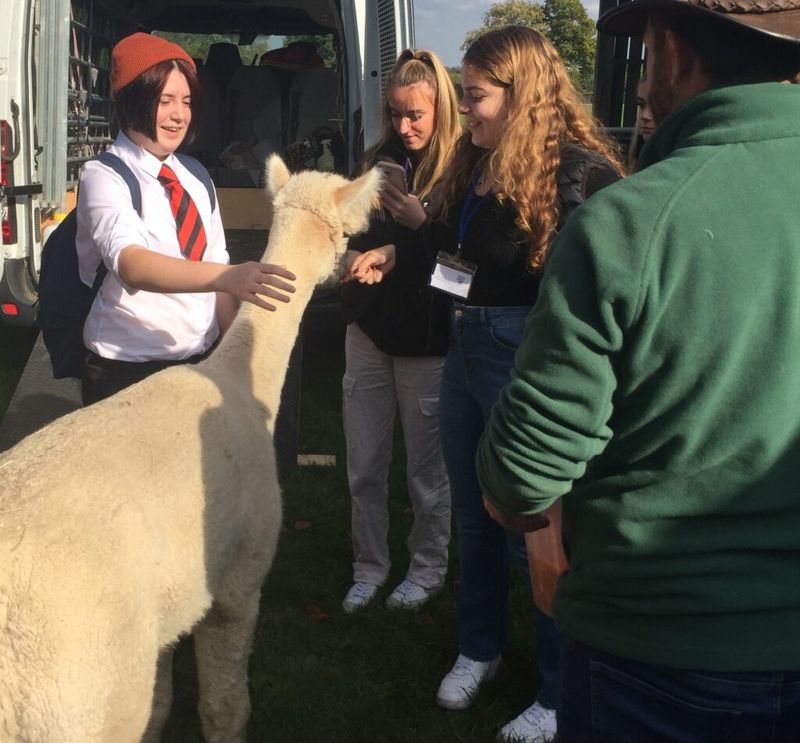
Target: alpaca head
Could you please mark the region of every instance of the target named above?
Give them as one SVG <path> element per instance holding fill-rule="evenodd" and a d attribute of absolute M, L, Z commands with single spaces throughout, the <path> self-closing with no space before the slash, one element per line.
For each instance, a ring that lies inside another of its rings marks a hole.
<path fill-rule="evenodd" d="M 303 268 L 298 263 L 307 264 L 315 283 L 321 283 L 337 274 L 340 259 L 346 248 L 348 236 L 367 229 L 370 211 L 379 206 L 380 173 L 374 169 L 351 181 L 337 174 L 325 172 L 307 171 L 292 174 L 278 155 L 273 154 L 266 161 L 266 195 L 272 204 L 273 216 L 268 246 L 263 261 L 280 262 L 296 273 Z"/>

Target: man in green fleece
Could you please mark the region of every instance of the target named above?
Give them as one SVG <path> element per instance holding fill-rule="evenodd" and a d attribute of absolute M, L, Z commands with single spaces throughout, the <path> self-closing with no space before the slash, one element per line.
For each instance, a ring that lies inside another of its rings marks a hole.
<path fill-rule="evenodd" d="M 576 212 L 557 238 L 510 382 L 499 400 L 477 456 L 488 511 L 501 523 L 512 528 L 563 498 L 565 547 L 570 568 L 560 581 L 554 604 L 556 622 L 567 638 L 558 725 L 562 743 L 602 740 L 622 743 L 740 741 L 800 741 L 800 86 L 786 83 L 800 72 L 800 0 L 632 0 L 604 14 L 597 23 L 601 32 L 644 36 L 649 97 L 658 128 L 641 153 L 640 172 L 601 191 Z"/>

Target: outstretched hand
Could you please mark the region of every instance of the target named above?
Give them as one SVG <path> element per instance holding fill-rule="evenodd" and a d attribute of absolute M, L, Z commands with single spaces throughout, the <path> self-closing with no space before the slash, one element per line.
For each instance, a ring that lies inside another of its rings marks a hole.
<path fill-rule="evenodd" d="M 366 284 L 380 283 L 385 275 L 389 273 L 395 266 L 395 257 L 396 253 L 394 245 L 390 244 L 367 251 L 356 256 L 342 278 L 342 282 L 354 280 Z"/>
<path fill-rule="evenodd" d="M 272 311 L 276 310 L 276 306 L 261 297 L 267 297 L 278 302 L 288 303 L 296 288 L 289 283 L 295 280 L 296 276 L 282 266 L 251 261 L 230 267 L 218 277 L 216 289 L 231 295 L 240 301 L 249 302 L 266 310 Z"/>
<path fill-rule="evenodd" d="M 413 230 L 419 229 L 427 219 L 427 215 L 418 198 L 415 194 L 405 194 L 387 179 L 381 186 L 381 202 L 383 207 L 387 209 L 397 223 Z"/>

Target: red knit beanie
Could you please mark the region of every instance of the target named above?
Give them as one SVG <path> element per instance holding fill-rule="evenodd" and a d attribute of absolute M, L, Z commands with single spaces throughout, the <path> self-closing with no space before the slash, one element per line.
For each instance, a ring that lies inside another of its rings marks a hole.
<path fill-rule="evenodd" d="M 146 70 L 161 62 L 171 60 L 185 60 L 193 69 L 197 69 L 191 56 L 181 46 L 162 38 L 141 32 L 137 32 L 120 40 L 113 49 L 110 74 L 112 98 L 116 99 L 117 93 Z"/>

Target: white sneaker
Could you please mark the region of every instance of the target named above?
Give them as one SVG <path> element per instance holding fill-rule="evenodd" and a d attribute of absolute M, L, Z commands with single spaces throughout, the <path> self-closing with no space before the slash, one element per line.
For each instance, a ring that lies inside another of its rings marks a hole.
<path fill-rule="evenodd" d="M 436 697 L 436 701 L 439 706 L 449 709 L 458 710 L 466 709 L 471 706 L 481 684 L 495 677 L 500 663 L 500 656 L 493 660 L 485 662 L 473 660 L 460 653 L 454 666 L 441 682 Z"/>
<path fill-rule="evenodd" d="M 365 582 L 355 582 L 348 591 L 342 603 L 343 610 L 347 613 L 352 613 L 367 606 L 374 598 L 378 590 L 378 585 Z"/>
<path fill-rule="evenodd" d="M 502 728 L 499 733 L 498 740 L 510 743 L 548 743 L 554 740 L 557 729 L 556 710 L 546 708 L 536 702 L 516 718 Z"/>
<path fill-rule="evenodd" d="M 442 588 L 441 586 L 434 588 L 426 588 L 405 578 L 399 585 L 398 585 L 387 599 L 386 604 L 387 608 L 392 609 L 397 609 L 416 610 L 428 601 L 428 599 L 440 592 Z"/>

